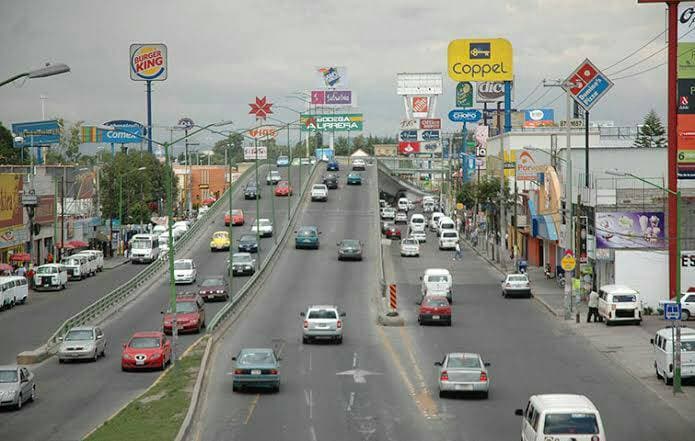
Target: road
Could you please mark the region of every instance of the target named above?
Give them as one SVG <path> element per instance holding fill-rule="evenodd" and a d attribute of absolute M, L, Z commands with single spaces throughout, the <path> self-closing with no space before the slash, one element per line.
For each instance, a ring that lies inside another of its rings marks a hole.
<path fill-rule="evenodd" d="M 320 250 L 296 250 L 290 242 L 257 296 L 244 313 L 244 319 L 234 324 L 219 343 L 211 361 L 209 379 L 192 439 L 215 441 L 220 439 L 261 440 L 347 440 L 426 439 L 418 421 L 417 409 L 390 362 L 383 345 L 383 333 L 373 325 L 375 318 L 373 295 L 378 285 L 375 269 L 378 242 L 376 202 L 377 198 L 376 167 L 368 167 L 363 186 L 344 187 L 346 171 L 341 171 L 341 189 L 329 191 L 329 201 L 312 203 L 303 213 L 297 225 L 317 225 L 322 232 Z M 233 392 L 229 373 L 232 369 L 231 357 L 243 347 L 276 347 L 282 357 L 282 384 L 280 393 Z M 299 314 L 308 304 L 336 304 L 347 312 L 343 345 L 323 344 L 303 345 L 301 341 L 301 321 Z M 365 259 L 361 262 L 337 262 L 336 242 L 344 238 L 357 238 L 366 242 Z M 367 371 L 363 383 L 357 382 L 349 371 Z"/>
<path fill-rule="evenodd" d="M 20 440 L 62 441 L 79 439 L 144 390 L 159 376 L 158 372 L 123 373 L 120 368 L 120 349 L 133 332 L 161 329 L 161 313 L 168 304 L 169 289 L 165 278 L 102 325 L 106 333 L 108 344 L 106 357 L 95 363 L 74 363 L 62 365 L 52 358 L 33 368 L 37 378 L 38 400 L 19 412 L 9 411 L 0 413 L 0 431 L 5 439 Z M 188 255 L 197 263 L 199 283 L 207 275 L 224 275 L 228 253 L 211 253 L 209 249 L 209 239 L 214 231 L 225 230 L 222 214 L 206 226 Z M 261 167 L 259 177 L 263 196 L 261 200 L 261 216 L 271 218 L 271 200 L 275 201 L 276 230 L 283 228 L 287 221 L 287 198 L 270 197 L 271 187 L 265 185 L 265 167 Z M 255 200 L 243 201 L 243 192 L 235 193 L 234 208 L 242 208 L 245 212 L 246 226 L 234 228 L 235 236 L 242 231 L 249 231 L 252 222 L 255 218 Z M 183 351 L 200 336 L 194 335 L 181 335 L 178 341 L 178 351 Z M 224 303 L 206 303 L 206 314 L 209 320 L 222 307 Z M 261 258 L 271 248 L 273 237 L 261 240 Z M 238 290 L 248 278 L 244 277 L 234 277 L 233 289 Z M 298 189 L 298 167 L 292 167 L 292 184 Z M 197 286 L 177 286 L 177 291 L 188 291 Z M 308 171 L 305 165 L 303 169 L 304 181 Z M 292 197 L 292 204 L 296 203 L 299 197 Z M 287 168 L 280 171 L 286 177 Z"/>

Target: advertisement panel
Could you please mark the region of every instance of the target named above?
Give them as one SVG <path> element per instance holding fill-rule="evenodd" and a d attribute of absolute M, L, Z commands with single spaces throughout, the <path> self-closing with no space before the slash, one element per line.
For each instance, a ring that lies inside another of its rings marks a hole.
<path fill-rule="evenodd" d="M 455 107 L 473 107 L 473 85 L 469 82 L 459 82 L 456 87 L 455 102 Z"/>
<path fill-rule="evenodd" d="M 441 119 L 437 118 L 424 118 L 419 120 L 419 128 L 423 130 L 440 130 L 441 128 Z"/>
<path fill-rule="evenodd" d="M 315 68 L 315 72 L 319 83 L 319 87 L 328 88 L 343 88 L 348 86 L 348 78 L 346 66 L 320 66 Z"/>
<path fill-rule="evenodd" d="M 380 157 L 390 157 L 395 156 L 398 150 L 398 146 L 395 144 L 375 144 L 374 147 L 375 156 Z"/>
<path fill-rule="evenodd" d="M 677 65 L 678 69 L 678 79 L 695 79 L 695 42 L 689 42 L 687 43 L 679 42 L 678 47 Z"/>
<path fill-rule="evenodd" d="M 440 131 L 438 130 L 421 130 L 419 131 L 418 132 L 418 139 L 422 141 L 432 141 L 439 140 L 440 138 Z"/>
<path fill-rule="evenodd" d="M 420 153 L 435 154 L 442 154 L 442 142 L 438 140 L 436 141 L 426 141 L 420 142 Z"/>
<path fill-rule="evenodd" d="M 123 144 L 128 143 L 138 143 L 142 142 L 142 138 L 146 132 L 146 128 L 141 124 L 137 122 L 128 120 L 112 120 L 103 124 L 105 125 L 113 127 L 118 130 L 112 131 L 102 131 L 102 142 Z"/>
<path fill-rule="evenodd" d="M 441 73 L 397 73 L 397 95 L 441 95 L 443 88 L 443 79 Z"/>
<path fill-rule="evenodd" d="M 663 248 L 665 244 L 665 225 L 663 212 L 641 211 L 632 211 L 628 212 L 598 212 L 595 219 L 596 243 L 597 248 Z"/>
<path fill-rule="evenodd" d="M 677 129 L 678 133 L 677 148 L 678 149 L 677 156 L 678 178 L 683 179 L 695 179 L 695 114 L 677 114 Z"/>
<path fill-rule="evenodd" d="M 487 142 L 489 135 L 489 127 L 484 125 L 478 125 L 475 129 L 474 136 L 475 142 L 476 156 L 480 158 L 481 157 L 487 157 Z"/>
<path fill-rule="evenodd" d="M 419 121 L 416 119 L 408 119 L 406 120 L 402 120 L 400 123 L 400 129 L 403 130 L 417 130 L 419 127 Z"/>
<path fill-rule="evenodd" d="M 519 154 L 516 160 L 516 180 L 521 181 L 538 181 L 538 172 L 542 172 L 542 168 L 537 164 L 534 156 L 534 152 L 527 150 L 522 150 Z"/>
<path fill-rule="evenodd" d="M 34 216 L 34 222 L 41 224 L 52 223 L 54 220 L 54 208 L 55 199 L 54 195 L 44 195 L 42 196 L 38 196 L 38 204 L 35 209 Z"/>
<path fill-rule="evenodd" d="M 23 142 L 14 141 L 14 147 L 18 148 L 31 146 L 45 145 L 59 143 L 60 139 L 60 128 L 57 120 L 47 120 L 45 121 L 14 123 L 12 125 L 12 132 L 15 136 L 19 136 L 23 138 Z"/>
<path fill-rule="evenodd" d="M 554 109 L 545 109 L 530 109 L 524 110 L 524 123 L 523 127 L 530 128 L 535 127 L 539 127 L 554 126 Z"/>
<path fill-rule="evenodd" d="M 300 116 L 300 130 L 304 132 L 311 131 L 359 131 L 363 130 L 363 114 L 304 114 Z"/>
<path fill-rule="evenodd" d="M 277 138 L 278 134 L 278 128 L 274 126 L 267 125 L 261 126 L 250 129 L 247 133 L 250 138 L 261 140 L 266 140 L 273 139 Z"/>
<path fill-rule="evenodd" d="M 267 146 L 258 146 L 257 148 L 254 146 L 248 146 L 244 148 L 244 160 L 267 160 Z"/>
<path fill-rule="evenodd" d="M 504 150 L 504 175 L 507 177 L 511 177 L 515 176 L 516 172 L 516 162 L 517 154 L 516 150 Z"/>
<path fill-rule="evenodd" d="M 410 155 L 420 153 L 420 142 L 414 141 L 410 142 L 399 142 L 398 147 L 398 152 L 403 155 Z"/>
<path fill-rule="evenodd" d="M 454 40 L 449 43 L 447 60 L 449 77 L 455 81 L 468 81 L 472 82 L 491 81 L 513 81 L 513 60 L 511 43 L 505 39 L 497 38 L 495 39 L 462 39 Z"/>
<path fill-rule="evenodd" d="M 15 226 L 23 225 L 23 216 L 20 193 L 23 188 L 22 174 L 12 173 L 0 173 L 0 229 Z"/>
<path fill-rule="evenodd" d="M 4 248 L 13 247 L 29 241 L 28 229 L 21 226 L 11 228 L 0 228 L 0 248 Z"/>
<path fill-rule="evenodd" d="M 613 86 L 613 82 L 592 63 L 589 59 L 585 59 L 580 65 L 567 79 L 564 84 L 571 83 L 573 87 L 561 86 L 571 94 L 574 101 L 586 110 L 590 110 Z"/>
<path fill-rule="evenodd" d="M 315 90 L 311 92 L 311 105 L 330 106 L 350 106 L 354 105 L 352 91 L 348 90 Z"/>
<path fill-rule="evenodd" d="M 695 79 L 680 79 L 677 81 L 678 95 L 678 114 L 695 114 Z"/>
<path fill-rule="evenodd" d="M 399 132 L 399 141 L 417 141 L 418 139 L 418 131 L 416 130 L 408 130 L 404 131 Z"/>
<path fill-rule="evenodd" d="M 476 101 L 479 103 L 491 102 L 495 103 L 504 101 L 504 82 L 487 81 L 485 82 L 478 82 L 476 86 Z"/>
<path fill-rule="evenodd" d="M 130 79 L 136 81 L 161 81 L 166 80 L 168 75 L 167 56 L 167 48 L 165 44 L 130 44 Z"/>
<path fill-rule="evenodd" d="M 415 96 L 411 98 L 411 106 L 413 117 L 418 118 L 427 117 L 429 110 L 429 97 L 425 96 Z"/>
<path fill-rule="evenodd" d="M 475 122 L 479 121 L 482 117 L 482 112 L 477 109 L 452 109 L 448 114 L 449 120 L 453 122 L 464 122 L 468 123 Z"/>

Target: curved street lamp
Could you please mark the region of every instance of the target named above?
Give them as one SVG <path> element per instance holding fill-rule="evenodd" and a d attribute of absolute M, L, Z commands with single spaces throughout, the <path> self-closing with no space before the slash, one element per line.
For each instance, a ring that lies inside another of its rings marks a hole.
<path fill-rule="evenodd" d="M 0 82 L 0 86 L 8 84 L 20 78 L 27 77 L 31 79 L 38 78 L 42 78 L 61 74 L 66 73 L 70 71 L 70 67 L 63 63 L 58 63 L 54 64 L 46 63 L 47 64 L 43 67 L 26 72 L 15 75 L 4 81 Z"/>

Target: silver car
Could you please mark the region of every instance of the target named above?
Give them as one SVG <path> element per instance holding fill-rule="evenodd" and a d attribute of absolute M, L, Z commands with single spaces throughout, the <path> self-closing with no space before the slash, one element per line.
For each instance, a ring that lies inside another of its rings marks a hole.
<path fill-rule="evenodd" d="M 448 353 L 442 361 L 435 362 L 434 365 L 439 367 L 438 383 L 439 387 L 439 396 L 443 397 L 448 393 L 481 393 L 484 399 L 488 397 L 490 380 L 488 373 L 486 369 L 490 364 L 483 361 L 480 355 L 476 353 Z"/>
<path fill-rule="evenodd" d="M 7 365 L 5 366 L 0 366 L 0 407 L 14 407 L 19 410 L 25 402 L 36 400 L 36 388 L 34 374 L 26 367 L 15 365 Z"/>
<path fill-rule="evenodd" d="M 326 305 L 313 305 L 308 308 L 306 312 L 299 313 L 303 320 L 303 343 L 305 344 L 315 339 L 327 339 L 335 342 L 341 345 L 343 338 L 343 333 L 344 323 L 342 318 L 346 316 L 346 312 L 340 312 L 336 306 Z"/>
<path fill-rule="evenodd" d="M 519 273 L 521 274 L 508 274 L 502 282 L 501 288 L 503 297 L 522 296 L 531 297 L 531 291 L 530 282 L 527 275 Z"/>
<path fill-rule="evenodd" d="M 412 237 L 402 240 L 400 246 L 400 256 L 412 256 L 419 257 L 420 251 L 419 241 Z"/>
<path fill-rule="evenodd" d="M 105 336 L 101 328 L 90 326 L 72 327 L 63 338 L 58 350 L 57 356 L 60 364 L 71 360 L 88 359 L 96 362 L 100 356 L 105 356 L 106 341 Z"/>

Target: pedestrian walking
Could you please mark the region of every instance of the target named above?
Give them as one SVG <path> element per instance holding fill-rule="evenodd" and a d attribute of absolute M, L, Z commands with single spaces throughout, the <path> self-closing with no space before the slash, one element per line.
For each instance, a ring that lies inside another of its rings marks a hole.
<path fill-rule="evenodd" d="M 18 276 L 25 277 L 26 275 L 26 270 L 23 264 L 17 267 L 16 274 Z"/>
<path fill-rule="evenodd" d="M 455 244 L 455 255 L 453 259 L 451 260 L 462 260 L 462 254 L 460 244 L 458 240 Z"/>
<path fill-rule="evenodd" d="M 599 299 L 598 293 L 594 290 L 592 290 L 589 296 L 588 305 L 587 323 L 591 322 L 593 316 L 594 322 L 602 321 L 601 320 L 598 314 L 598 297 Z"/>

